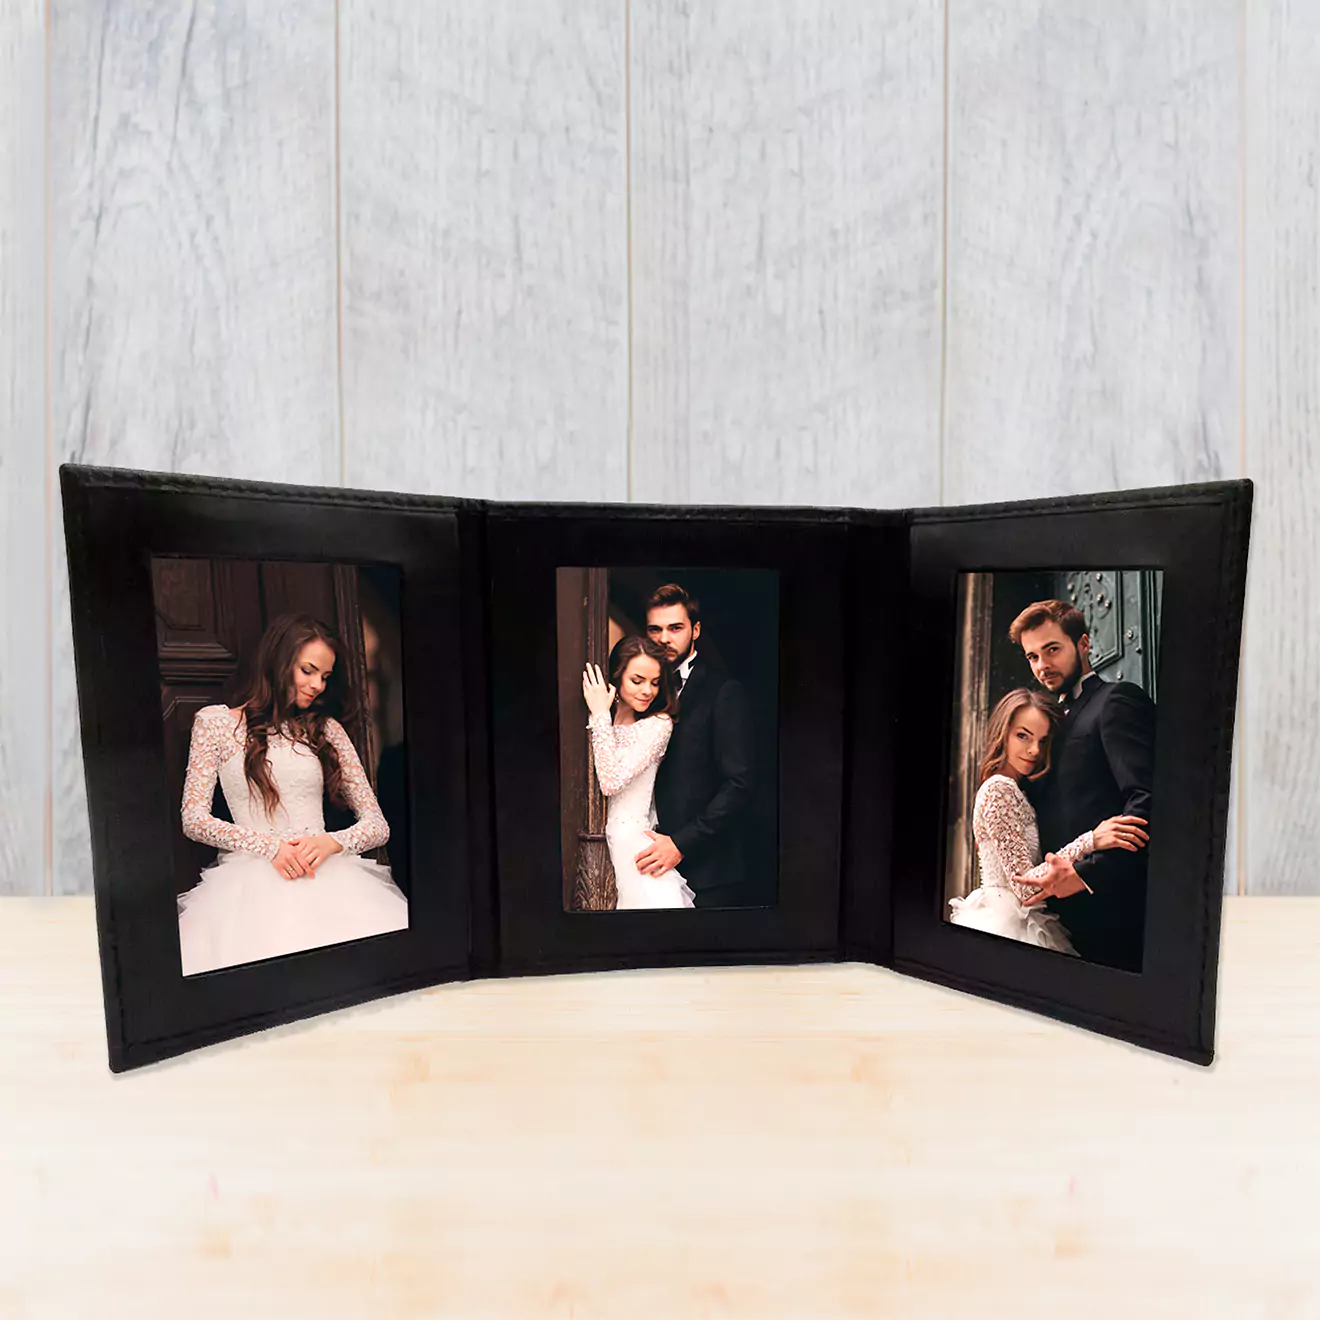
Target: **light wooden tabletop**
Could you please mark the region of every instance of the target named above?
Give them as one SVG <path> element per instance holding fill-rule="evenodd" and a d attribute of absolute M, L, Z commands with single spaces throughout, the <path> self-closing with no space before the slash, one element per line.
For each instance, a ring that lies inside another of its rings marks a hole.
<path fill-rule="evenodd" d="M 1087 1316 L 1320 1316 L 1320 900 L 1236 898 L 1226 908 L 1217 1063 L 1206 1070 L 863 965 L 612 973 L 438 987 L 247 1038 L 116 1078 L 106 1067 L 91 899 L 0 899 L 0 1315 L 17 1317 L 452 1316 L 580 1317 Z"/>

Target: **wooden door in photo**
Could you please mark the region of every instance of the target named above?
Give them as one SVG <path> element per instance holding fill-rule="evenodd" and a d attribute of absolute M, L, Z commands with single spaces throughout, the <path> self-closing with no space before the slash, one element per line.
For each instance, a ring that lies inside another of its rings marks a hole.
<path fill-rule="evenodd" d="M 563 899 L 566 910 L 613 910 L 617 901 L 617 890 L 604 832 L 607 805 L 596 780 L 582 692 L 582 675 L 588 658 L 602 657 L 601 669 L 609 650 L 609 573 L 606 569 L 559 568 L 557 586 L 557 629 L 560 731 L 561 845 L 563 862 Z"/>

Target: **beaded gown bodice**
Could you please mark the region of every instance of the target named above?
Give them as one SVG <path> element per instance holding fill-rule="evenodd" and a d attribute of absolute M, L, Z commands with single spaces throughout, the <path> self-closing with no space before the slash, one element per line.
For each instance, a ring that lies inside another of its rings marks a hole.
<path fill-rule="evenodd" d="M 280 801 L 272 813 L 245 776 L 244 755 L 247 733 L 245 720 L 224 705 L 205 707 L 195 716 L 183 797 L 182 824 L 186 836 L 223 850 L 249 852 L 273 858 L 281 841 L 326 832 L 323 811 L 324 778 L 320 759 L 310 746 L 283 733 L 269 737 L 266 757 Z M 358 854 L 385 844 L 390 831 L 349 736 L 333 717 L 325 723 L 326 738 L 338 755 L 345 799 L 358 818 L 356 825 L 330 834 L 347 853 Z M 210 809 L 217 778 L 233 818 L 232 824 L 212 815 Z"/>
<path fill-rule="evenodd" d="M 627 831 L 655 829 L 654 786 L 658 768 L 668 746 L 673 727 L 668 715 L 657 715 L 627 724 L 614 725 L 608 712 L 591 718 L 589 725 L 598 783 L 608 800 L 606 835 Z"/>

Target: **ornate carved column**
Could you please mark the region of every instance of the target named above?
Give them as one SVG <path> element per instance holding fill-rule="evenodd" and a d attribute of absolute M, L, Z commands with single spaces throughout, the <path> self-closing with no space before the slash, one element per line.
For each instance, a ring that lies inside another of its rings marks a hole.
<path fill-rule="evenodd" d="M 972 832 L 972 815 L 977 787 L 977 770 L 987 734 L 989 711 L 989 680 L 994 574 L 981 572 L 961 575 L 958 590 L 958 648 L 955 677 L 955 706 L 952 717 L 953 751 L 950 764 L 948 834 L 946 844 L 945 898 L 966 896 L 979 882 Z"/>
<path fill-rule="evenodd" d="M 595 911 L 614 909 L 617 903 L 617 888 L 604 833 L 607 804 L 597 782 L 588 731 L 581 727 L 578 744 L 586 767 L 586 779 L 577 838 L 576 861 L 572 882 L 571 905 L 574 910 Z M 608 570 L 587 569 L 583 586 L 584 608 L 581 614 L 585 657 L 605 668 L 609 639 L 609 591 Z M 587 718 L 582 713 L 578 725 L 584 726 Z"/>

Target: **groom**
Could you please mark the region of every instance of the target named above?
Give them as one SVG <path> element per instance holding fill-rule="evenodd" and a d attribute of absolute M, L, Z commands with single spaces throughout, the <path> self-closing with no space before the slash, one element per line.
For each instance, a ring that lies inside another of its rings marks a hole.
<path fill-rule="evenodd" d="M 1129 682 L 1105 682 L 1090 664 L 1091 643 L 1083 614 L 1073 606 L 1055 599 L 1030 604 L 1010 625 L 1010 639 L 1021 648 L 1037 682 L 1059 699 L 1064 723 L 1051 754 L 1052 771 L 1031 796 L 1036 807 L 1043 852 L 1053 852 L 1110 816 L 1133 815 L 1150 821 L 1155 705 L 1141 688 Z M 1094 852 L 1071 867 L 1056 864 L 1042 893 L 1029 902 L 1047 901 L 1069 932 L 1078 954 L 1084 959 L 1132 971 L 1141 970 L 1146 897 L 1147 849 L 1132 852 L 1116 849 Z"/>
<path fill-rule="evenodd" d="M 667 650 L 679 696 L 679 717 L 654 785 L 658 829 L 647 832 L 654 842 L 637 856 L 636 865 L 643 874 L 658 875 L 679 866 L 699 908 L 747 905 L 749 898 L 741 828 L 753 790 L 753 761 L 751 725 L 743 686 L 699 655 L 698 643 L 701 633 L 699 601 L 682 587 L 672 583 L 659 587 L 647 601 L 647 635 Z"/>

